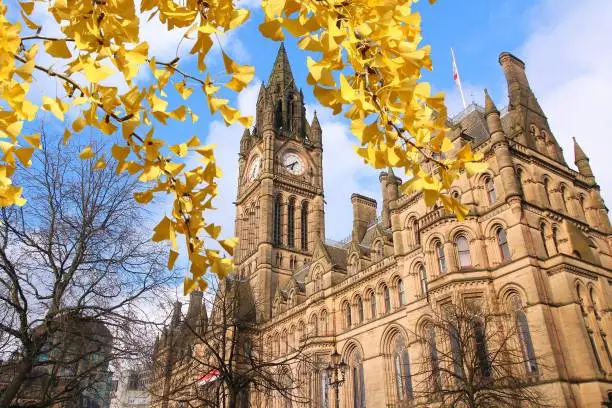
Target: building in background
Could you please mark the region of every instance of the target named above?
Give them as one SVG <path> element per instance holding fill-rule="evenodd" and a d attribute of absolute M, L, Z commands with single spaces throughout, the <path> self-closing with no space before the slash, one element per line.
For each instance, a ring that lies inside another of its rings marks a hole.
<path fill-rule="evenodd" d="M 57 317 L 49 330 L 52 334 L 41 348 L 36 365 L 28 375 L 20 391 L 13 407 L 29 406 L 36 404 L 61 408 L 109 408 L 112 383 L 112 373 L 109 369 L 109 363 L 113 338 L 111 333 L 101 321 L 74 313 Z M 17 352 L 14 358 L 0 365 L 0 393 L 13 376 L 18 354 Z M 34 330 L 43 330 L 39 327 Z"/>
<path fill-rule="evenodd" d="M 150 371 L 144 369 L 134 368 L 132 369 L 126 369 L 114 374 L 113 379 L 113 388 L 112 397 L 110 405 L 111 408 L 147 408 L 149 404 Z"/>
<path fill-rule="evenodd" d="M 356 193 L 351 197 L 353 227 L 350 237 L 340 242 L 325 239 L 322 146 L 323 133 L 316 115 L 310 124 L 306 121 L 303 94 L 295 83 L 285 50 L 281 45 L 268 82 L 261 87 L 257 102 L 255 127 L 244 131 L 240 144 L 236 234 L 240 239 L 236 257 L 236 278 L 249 281 L 257 307 L 256 328 L 271 361 L 279 361 L 299 349 L 307 351 L 320 368 L 312 370 L 290 367 L 300 380 L 308 405 L 285 400 L 273 390 L 268 395 L 252 394 L 250 404 L 264 407 L 331 407 L 335 402 L 324 375 L 331 353 L 337 349 L 348 366 L 348 377 L 339 394 L 342 408 L 419 406 L 414 391 L 419 382 L 410 367 L 423 356 L 423 349 L 414 336 L 425 329 L 433 310 L 463 299 L 476 300 L 506 316 L 521 320 L 517 341 L 523 345 L 524 375 L 557 406 L 597 407 L 607 402 L 611 391 L 612 361 L 609 342 L 612 299 L 612 237 L 608 214 L 586 155 L 576 141 L 573 155 L 577 170 L 569 167 L 527 79 L 524 62 L 507 52 L 498 58 L 508 84 L 509 104 L 502 115 L 487 94 L 483 106 L 473 104 L 449 122 L 453 154 L 466 144 L 483 153 L 489 169 L 473 178 L 463 172 L 450 193 L 472 209 L 462 223 L 441 207 L 427 208 L 422 193 L 402 194 L 401 181 L 391 170 L 380 173 L 382 203 Z M 181 345 L 182 337 L 165 333 L 162 339 Z M 170 379 L 178 374 L 169 367 L 164 376 Z M 348 152 L 333 152 L 339 161 Z M 178 321 L 169 331 L 179 331 Z"/>

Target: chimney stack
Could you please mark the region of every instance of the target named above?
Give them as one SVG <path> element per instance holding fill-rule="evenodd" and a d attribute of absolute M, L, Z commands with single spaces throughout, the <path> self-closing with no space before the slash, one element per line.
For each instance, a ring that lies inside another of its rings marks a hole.
<path fill-rule="evenodd" d="M 374 199 L 354 193 L 351 197 L 351 201 L 353 209 L 353 229 L 352 234 L 353 238 L 356 242 L 360 242 L 363 238 L 368 228 L 376 219 L 376 215 L 377 203 Z"/>

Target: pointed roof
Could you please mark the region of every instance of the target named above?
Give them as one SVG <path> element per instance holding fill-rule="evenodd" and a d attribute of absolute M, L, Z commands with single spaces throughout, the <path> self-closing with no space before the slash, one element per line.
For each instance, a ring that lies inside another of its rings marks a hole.
<path fill-rule="evenodd" d="M 278 85 L 282 91 L 289 86 L 294 86 L 294 80 L 289 62 L 285 48 L 283 43 L 281 42 L 268 82 L 268 89 L 272 84 L 272 90 Z"/>
<path fill-rule="evenodd" d="M 317 129 L 321 129 L 320 124 L 318 119 L 316 110 L 314 110 L 314 114 L 313 119 L 311 125 L 311 127 Z"/>
<path fill-rule="evenodd" d="M 573 137 L 574 147 L 575 164 L 582 160 L 586 160 L 588 161 L 589 159 L 584 152 L 580 146 L 577 142 L 575 137 Z"/>
<path fill-rule="evenodd" d="M 485 114 L 494 113 L 499 113 L 498 109 L 497 108 L 489 94 L 487 89 L 485 87 L 484 91 L 485 95 Z"/>

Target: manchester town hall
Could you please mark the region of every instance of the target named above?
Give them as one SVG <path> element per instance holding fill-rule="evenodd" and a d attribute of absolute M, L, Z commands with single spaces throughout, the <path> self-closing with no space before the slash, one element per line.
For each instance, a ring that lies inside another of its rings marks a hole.
<path fill-rule="evenodd" d="M 612 407 L 612 312 L 612 228 L 588 156 L 574 140 L 574 160 L 577 170 L 569 166 L 529 83 L 523 61 L 506 51 L 498 58 L 508 86 L 508 107 L 500 111 L 485 91 L 484 106 L 473 104 L 448 123 L 454 150 L 468 143 L 484 156 L 489 168 L 476 176 L 461 175 L 450 193 L 471 209 L 463 222 L 440 206 L 426 207 L 422 193 L 402 193 L 401 180 L 390 170 L 380 173 L 381 202 L 355 192 L 346 207 L 353 215 L 352 234 L 340 243 L 325 238 L 323 139 L 336 136 L 323 133 L 315 112 L 312 122 L 307 122 L 303 94 L 295 83 L 285 49 L 281 46 L 267 82 L 261 86 L 257 102 L 255 127 L 245 130 L 240 142 L 235 229 L 240 240 L 233 280 L 248 287 L 253 300 L 252 328 L 271 364 L 298 352 L 309 357 L 310 365 L 291 363 L 287 380 L 296 381 L 301 400 L 291 399 L 274 390 L 248 393 L 248 406 L 280 408 L 335 407 L 337 394 L 340 408 L 436 406 L 435 402 L 419 398 L 418 363 L 427 360 L 434 366 L 440 356 L 429 353 L 423 341 L 433 315 L 445 305 L 468 299 L 483 304 L 517 326 L 516 339 L 523 363 L 519 371 L 554 407 Z M 186 347 L 179 317 L 175 318 L 156 346 L 157 357 L 166 363 L 158 384 L 166 382 L 180 369 L 177 347 Z M 336 395 L 327 368 L 334 350 L 339 354 L 346 375 Z M 187 317 L 205 313 L 200 305 L 191 304 Z M 163 408 L 179 406 L 162 398 L 152 406 Z M 338 152 L 331 155 L 335 161 L 352 152 Z M 482 338 L 475 347 L 486 347 Z M 442 335 L 431 340 L 446 342 Z M 191 298 L 201 304 L 202 295 Z"/>

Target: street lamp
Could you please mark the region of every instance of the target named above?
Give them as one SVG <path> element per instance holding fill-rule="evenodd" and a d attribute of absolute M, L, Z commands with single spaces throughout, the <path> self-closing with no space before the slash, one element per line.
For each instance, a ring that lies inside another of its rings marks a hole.
<path fill-rule="evenodd" d="M 335 390 L 335 404 L 336 408 L 340 408 L 339 399 L 339 388 L 345 381 L 345 376 L 347 365 L 341 358 L 341 356 L 335 348 L 334 351 L 330 356 L 331 361 L 327 368 L 326 368 L 328 384 L 331 387 Z"/>

